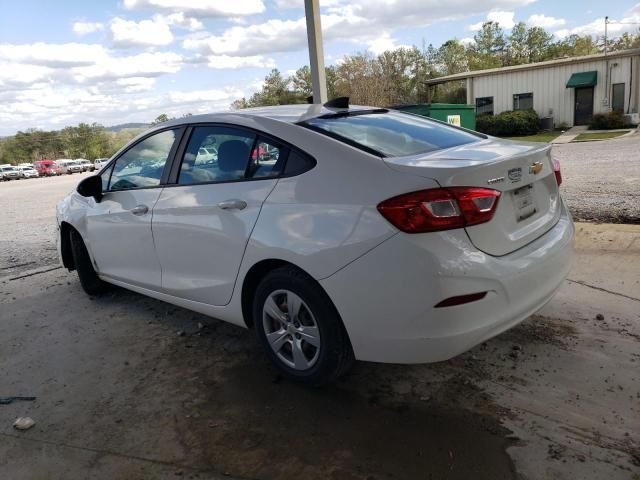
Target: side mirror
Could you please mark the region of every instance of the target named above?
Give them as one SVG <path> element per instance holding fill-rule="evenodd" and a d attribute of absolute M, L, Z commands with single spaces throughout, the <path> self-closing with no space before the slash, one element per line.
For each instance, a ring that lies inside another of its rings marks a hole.
<path fill-rule="evenodd" d="M 101 176 L 94 175 L 86 178 L 81 181 L 77 186 L 76 190 L 81 196 L 86 197 L 92 197 L 99 203 L 102 199 L 103 196 L 102 191 L 102 180 Z"/>

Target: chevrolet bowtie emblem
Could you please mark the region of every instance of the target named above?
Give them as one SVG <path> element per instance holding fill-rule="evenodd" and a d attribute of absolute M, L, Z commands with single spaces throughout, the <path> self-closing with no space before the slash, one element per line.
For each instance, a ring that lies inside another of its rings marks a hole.
<path fill-rule="evenodd" d="M 535 175 L 541 172 L 543 168 L 543 163 L 541 162 L 536 162 L 532 164 L 529 169 L 529 173 Z"/>

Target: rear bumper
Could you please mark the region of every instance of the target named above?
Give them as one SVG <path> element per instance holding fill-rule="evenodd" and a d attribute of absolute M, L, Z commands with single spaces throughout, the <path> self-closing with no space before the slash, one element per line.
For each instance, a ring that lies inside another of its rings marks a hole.
<path fill-rule="evenodd" d="M 542 237 L 512 253 L 501 257 L 492 257 L 476 249 L 463 230 L 419 235 L 397 234 L 330 277 L 320 282 L 333 300 L 343 319 L 357 358 L 361 360 L 395 363 L 425 363 L 446 360 L 514 326 L 538 310 L 551 299 L 568 274 L 572 257 L 574 229 L 570 215 L 564 206 L 557 224 Z M 443 308 L 433 307 L 446 298 L 485 291 L 489 292 L 484 299 L 467 304 Z"/>

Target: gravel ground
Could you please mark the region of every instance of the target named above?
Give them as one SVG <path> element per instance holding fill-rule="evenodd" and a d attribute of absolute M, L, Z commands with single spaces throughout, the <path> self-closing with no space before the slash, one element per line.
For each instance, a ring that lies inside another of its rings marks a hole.
<path fill-rule="evenodd" d="M 76 184 L 91 173 L 78 174 L 13 181 L 0 183 L 0 275 L 15 273 L 47 265 L 57 265 L 58 261 L 55 242 L 56 234 L 55 209 L 56 203 L 75 188 Z"/>
<path fill-rule="evenodd" d="M 552 155 L 561 162 L 563 181 L 561 192 L 576 220 L 616 223 L 640 223 L 640 131 L 632 136 L 604 141 L 553 145 Z"/>

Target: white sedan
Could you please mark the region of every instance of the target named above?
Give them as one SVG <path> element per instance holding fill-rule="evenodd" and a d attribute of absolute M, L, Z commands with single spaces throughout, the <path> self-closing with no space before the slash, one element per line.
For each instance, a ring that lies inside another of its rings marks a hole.
<path fill-rule="evenodd" d="M 164 123 L 140 135 L 117 153 L 100 175 L 86 178 L 57 208 L 60 260 L 67 269 L 77 271 L 84 290 L 94 296 L 112 284 L 245 327 L 252 328 L 276 367 L 289 378 L 312 384 L 329 383 L 347 370 L 355 360 L 401 363 L 435 362 L 451 358 L 521 322 L 550 300 L 569 272 L 574 231 L 572 220 L 559 194 L 560 173 L 547 145 L 508 142 L 406 113 L 367 107 L 323 105 L 293 105 L 188 117 Z M 216 162 L 200 161 L 202 145 L 217 145 Z"/>

